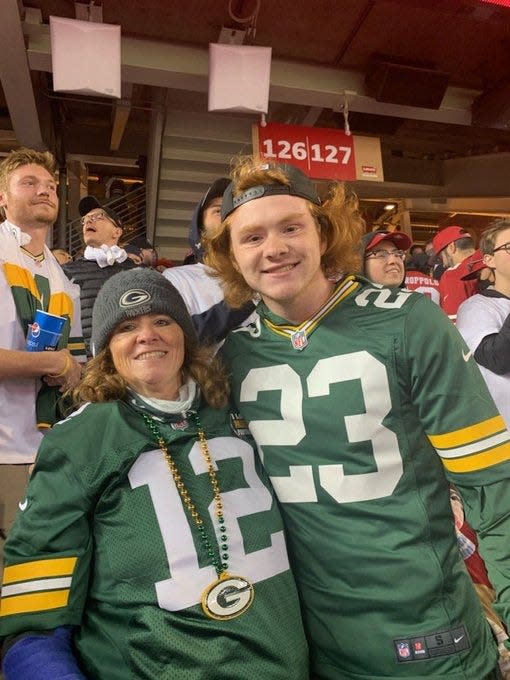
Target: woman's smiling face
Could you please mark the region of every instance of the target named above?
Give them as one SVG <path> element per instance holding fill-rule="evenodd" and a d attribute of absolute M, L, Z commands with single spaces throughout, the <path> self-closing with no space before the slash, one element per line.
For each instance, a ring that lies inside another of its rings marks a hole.
<path fill-rule="evenodd" d="M 131 389 L 143 396 L 171 400 L 175 399 L 183 383 L 182 370 L 185 353 L 184 333 L 181 328 L 170 316 L 163 314 L 146 314 L 122 321 L 115 329 L 109 343 L 109 347 L 115 368 Z"/>

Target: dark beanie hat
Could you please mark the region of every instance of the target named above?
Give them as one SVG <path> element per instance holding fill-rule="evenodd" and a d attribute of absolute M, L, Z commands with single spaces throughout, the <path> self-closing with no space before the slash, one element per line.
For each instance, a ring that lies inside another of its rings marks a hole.
<path fill-rule="evenodd" d="M 127 319 L 147 314 L 167 314 L 182 328 L 188 348 L 197 344 L 197 335 L 190 316 L 183 300 L 176 288 L 158 271 L 145 268 L 133 268 L 121 272 L 109 278 L 100 289 L 93 308 L 91 345 L 94 356 L 100 353 L 107 345 L 111 335 L 117 325 Z"/>

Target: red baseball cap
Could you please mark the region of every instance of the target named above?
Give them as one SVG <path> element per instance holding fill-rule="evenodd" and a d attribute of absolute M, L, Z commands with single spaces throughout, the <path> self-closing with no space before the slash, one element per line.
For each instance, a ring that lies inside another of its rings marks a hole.
<path fill-rule="evenodd" d="M 403 232 L 396 231 L 394 232 L 383 232 L 377 231 L 375 232 L 369 232 L 363 236 L 362 241 L 364 252 L 371 250 L 381 242 L 384 241 L 389 241 L 395 245 L 399 250 L 408 250 L 410 247 L 412 242 L 409 236 Z"/>
<path fill-rule="evenodd" d="M 451 243 L 462 238 L 469 237 L 472 235 L 467 232 L 460 226 L 449 226 L 437 232 L 432 241 L 434 252 L 437 255 L 446 247 Z"/>
<path fill-rule="evenodd" d="M 477 273 L 487 266 L 484 262 L 482 253 L 479 249 L 462 261 L 459 266 L 459 272 L 461 280 L 472 280 L 477 278 Z"/>

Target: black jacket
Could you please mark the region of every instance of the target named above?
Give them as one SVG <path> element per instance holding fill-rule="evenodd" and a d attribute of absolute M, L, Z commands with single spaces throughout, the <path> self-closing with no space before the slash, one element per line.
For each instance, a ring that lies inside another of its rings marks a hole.
<path fill-rule="evenodd" d="M 115 262 L 113 265 L 102 268 L 93 260 L 87 260 L 83 257 L 67 264 L 62 267 L 67 277 L 73 282 L 80 286 L 81 317 L 83 336 L 85 341 L 88 357 L 92 354 L 90 346 L 90 342 L 92 325 L 92 308 L 98 293 L 104 282 L 116 273 L 136 266 L 129 258 L 121 263 Z"/>

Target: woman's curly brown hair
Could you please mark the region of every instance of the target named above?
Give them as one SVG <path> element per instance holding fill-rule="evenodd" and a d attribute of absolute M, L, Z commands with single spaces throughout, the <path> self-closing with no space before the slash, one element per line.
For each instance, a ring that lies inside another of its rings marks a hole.
<path fill-rule="evenodd" d="M 307 201 L 311 213 L 326 244 L 326 248 L 321 260 L 323 270 L 326 276 L 333 278 L 345 273 L 358 271 L 360 264 L 359 244 L 362 236 L 365 232 L 365 223 L 359 211 L 358 199 L 350 186 L 342 183 L 333 183 L 328 194 L 319 206 Z M 253 298 L 255 292 L 246 283 L 242 275 L 236 267 L 231 247 L 230 232 L 231 214 L 216 228 L 204 235 L 205 247 L 205 262 L 211 269 L 213 274 L 221 280 L 227 304 L 234 308 L 238 308 Z M 252 156 L 237 158 L 232 174 L 233 195 L 237 196 L 250 188 L 261 185 L 276 184 L 289 185 L 289 179 L 278 165 L 267 165 Z"/>
<path fill-rule="evenodd" d="M 87 363 L 82 380 L 70 394 L 71 399 L 75 407 L 87 402 L 103 402 L 117 400 L 122 400 L 125 396 L 128 385 L 115 368 L 109 347 L 105 347 L 99 354 Z M 183 375 L 192 377 L 199 386 L 206 402 L 213 407 L 220 408 L 227 404 L 229 395 L 229 386 L 225 369 L 218 357 L 214 356 L 212 348 L 204 347 L 195 347 L 190 350 L 186 349 L 186 357 L 183 367 Z"/>

